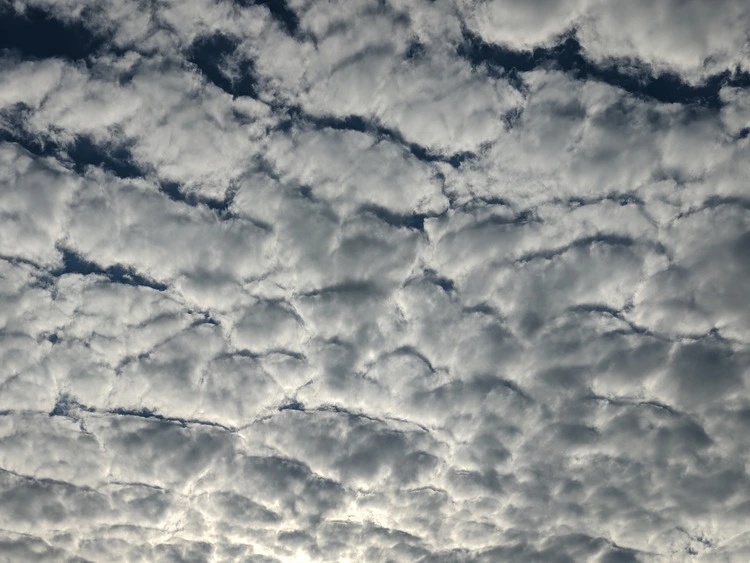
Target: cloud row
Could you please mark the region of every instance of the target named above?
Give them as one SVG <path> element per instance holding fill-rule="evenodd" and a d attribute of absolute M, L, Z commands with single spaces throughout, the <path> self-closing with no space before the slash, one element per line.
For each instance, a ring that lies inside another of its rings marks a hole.
<path fill-rule="evenodd" d="M 626 8 L 602 1 L 388 2 L 103 2 L 35 0 L 0 9 L 0 27 L 25 31 L 7 34 L 0 60 L 0 527 L 0 551 L 14 561 L 596 561 L 743 560 L 750 552 L 747 450 L 750 362 L 750 199 L 746 188 L 748 138 L 747 11 L 742 2 L 635 3 Z"/>

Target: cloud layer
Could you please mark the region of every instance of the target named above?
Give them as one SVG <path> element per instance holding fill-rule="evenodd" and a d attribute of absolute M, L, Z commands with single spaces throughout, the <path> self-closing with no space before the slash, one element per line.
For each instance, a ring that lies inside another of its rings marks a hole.
<path fill-rule="evenodd" d="M 600 0 L 323 2 L 22 0 L 0 6 L 0 552 L 8 561 L 598 561 L 745 561 L 749 556 L 750 304 L 749 13 L 745 2 L 638 2 L 625 6 Z"/>

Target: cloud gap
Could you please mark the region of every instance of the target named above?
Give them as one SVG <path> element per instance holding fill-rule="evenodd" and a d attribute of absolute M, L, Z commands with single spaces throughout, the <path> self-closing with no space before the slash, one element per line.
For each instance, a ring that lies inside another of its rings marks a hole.
<path fill-rule="evenodd" d="M 557 44 L 551 47 L 538 47 L 530 51 L 520 51 L 499 45 L 486 42 L 479 36 L 464 28 L 462 41 L 456 52 L 476 66 L 483 66 L 494 76 L 506 78 L 521 91 L 525 90 L 520 73 L 527 72 L 540 68 L 550 68 L 562 70 L 579 80 L 596 80 L 624 90 L 636 96 L 661 102 L 704 107 L 716 111 L 724 106 L 720 96 L 721 87 L 729 86 L 745 88 L 750 87 L 750 73 L 737 69 L 733 72 L 727 71 L 708 77 L 702 85 L 692 85 L 683 80 L 678 74 L 667 72 L 656 74 L 645 62 L 612 60 L 609 64 L 599 65 L 587 59 L 580 44 L 573 33 L 562 36 Z"/>
<path fill-rule="evenodd" d="M 105 43 L 104 39 L 94 34 L 80 21 L 62 21 L 50 13 L 36 7 L 26 7 L 22 13 L 6 5 L 0 8 L 0 48 L 20 54 L 23 59 L 61 58 L 75 61 L 85 59 L 96 53 Z"/>
<path fill-rule="evenodd" d="M 167 285 L 154 281 L 136 272 L 130 267 L 117 264 L 105 268 L 95 263 L 87 260 L 82 256 L 74 251 L 66 248 L 61 248 L 63 263 L 63 267 L 50 273 L 56 276 L 60 276 L 68 274 L 95 275 L 99 275 L 108 278 L 110 282 L 127 285 L 144 287 L 160 291 L 165 291 L 169 288 Z"/>

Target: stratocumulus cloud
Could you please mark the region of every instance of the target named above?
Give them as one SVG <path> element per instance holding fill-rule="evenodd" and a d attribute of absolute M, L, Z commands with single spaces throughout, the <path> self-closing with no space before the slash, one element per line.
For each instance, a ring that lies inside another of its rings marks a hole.
<path fill-rule="evenodd" d="M 750 557 L 750 394 L 750 43 L 750 9 L 745 1 L 469 0 L 187 0 L 20 0 L 0 4 L 0 561 L 316 561 L 525 562 L 748 561 Z"/>

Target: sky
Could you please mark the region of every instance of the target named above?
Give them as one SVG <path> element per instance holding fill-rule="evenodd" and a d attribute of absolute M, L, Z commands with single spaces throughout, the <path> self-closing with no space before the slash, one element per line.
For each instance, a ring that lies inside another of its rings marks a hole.
<path fill-rule="evenodd" d="M 596 562 L 746 562 L 750 558 L 750 4 L 743 0 L 22 0 L 0 0 L 0 560 L 4 562 Z"/>

